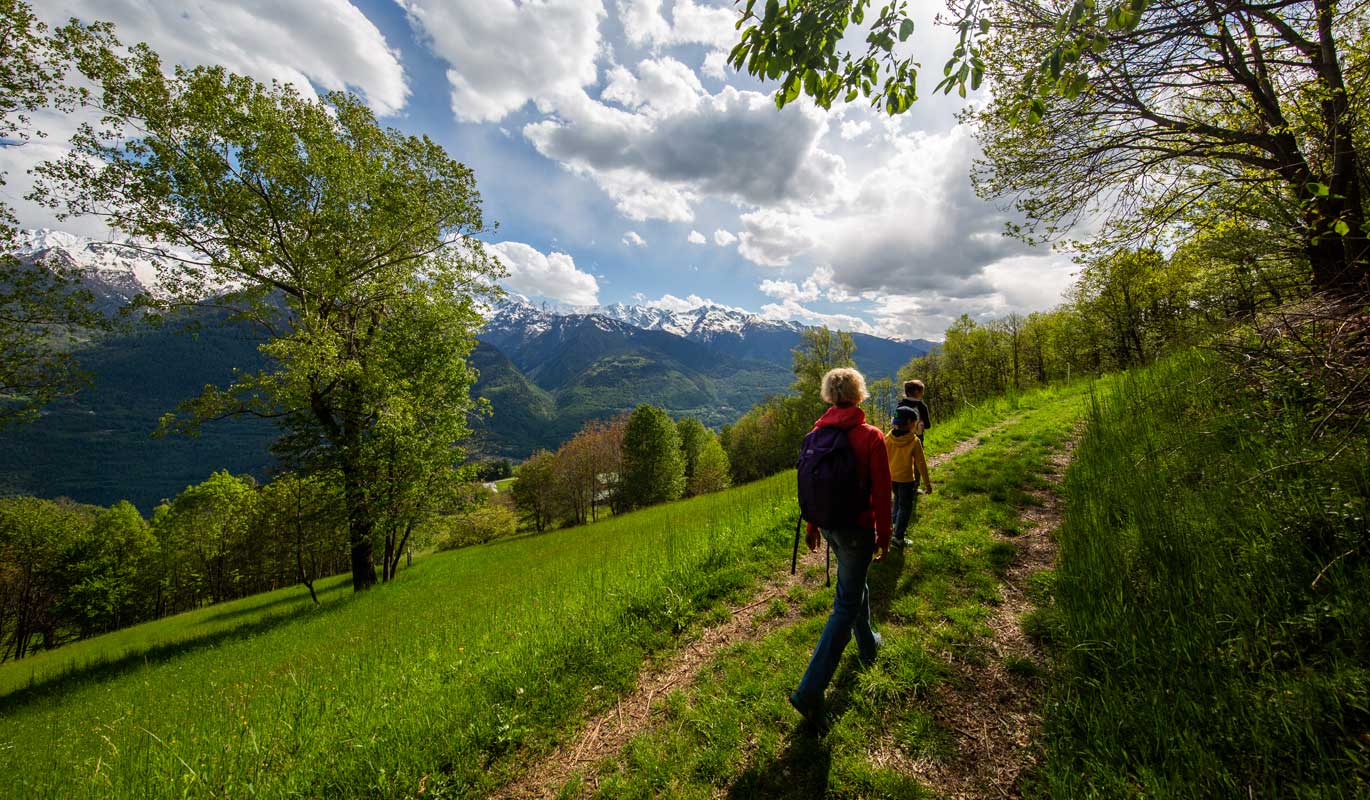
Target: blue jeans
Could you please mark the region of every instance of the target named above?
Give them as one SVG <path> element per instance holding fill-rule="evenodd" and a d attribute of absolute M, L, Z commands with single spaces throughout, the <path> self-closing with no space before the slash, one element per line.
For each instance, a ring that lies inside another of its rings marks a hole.
<path fill-rule="evenodd" d="M 919 483 L 917 478 L 912 482 L 892 482 L 894 496 L 892 521 L 893 527 L 893 540 L 898 541 L 903 539 L 908 528 L 915 518 L 918 498 L 917 491 Z"/>
<path fill-rule="evenodd" d="M 807 706 L 816 707 L 821 705 L 824 693 L 836 670 L 845 647 L 852 636 L 856 638 L 859 656 L 864 663 L 872 662 L 880 645 L 880 638 L 871 628 L 869 594 L 866 579 L 874 552 L 874 532 L 869 530 L 823 530 L 822 534 L 827 539 L 837 560 L 837 583 L 833 608 L 796 693 Z"/>

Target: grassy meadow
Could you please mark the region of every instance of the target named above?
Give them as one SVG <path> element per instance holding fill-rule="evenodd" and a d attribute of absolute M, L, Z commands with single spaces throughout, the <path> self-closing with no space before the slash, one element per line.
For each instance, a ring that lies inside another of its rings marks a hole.
<path fill-rule="evenodd" d="M 658 797 L 687 798 L 913 798 L 933 796 L 903 766 L 917 760 L 947 761 L 954 755 L 953 734 L 933 717 L 927 698 L 938 686 L 956 680 L 952 662 L 982 664 L 991 657 L 987 621 L 999 600 L 1002 571 L 1015 557 L 1010 537 L 1019 530 L 1019 510 L 1034 502 L 1028 491 L 1046 486 L 1041 475 L 1084 411 L 1088 396 L 1080 387 L 1064 392 L 1037 392 L 1015 400 L 1013 422 L 984 438 L 982 445 L 934 470 L 935 494 L 920 498 L 920 516 L 910 536 L 914 543 L 872 566 L 870 577 L 874 623 L 886 642 L 873 668 L 859 671 L 853 646 L 849 647 L 828 696 L 836 721 L 826 738 L 812 737 L 785 699 L 799 681 L 832 604 L 831 588 L 796 591 L 774 607 L 776 615 L 798 607 L 803 621 L 728 649 L 704 670 L 695 685 L 677 689 L 661 700 L 657 722 L 601 767 L 597 785 L 573 780 L 562 791 L 562 797 L 629 798 Z M 1014 663 L 1005 668 L 1029 671 L 1033 665 Z"/>
<path fill-rule="evenodd" d="M 1218 362 L 1190 353 L 1130 375 L 1008 397 L 971 408 L 928 431 L 928 451 L 937 455 L 978 434 L 983 443 L 934 471 L 936 494 L 922 497 L 912 545 L 872 568 L 873 612 L 886 644 L 873 668 L 860 670 L 849 652 L 829 694 L 836 723 L 824 738 L 812 736 L 787 704 L 833 601 L 820 579 L 771 601 L 768 615 L 798 614 L 798 622 L 725 648 L 695 678 L 658 697 L 652 723 L 597 768 L 594 782 L 572 778 L 562 798 L 911 798 L 935 796 L 910 765 L 956 768 L 956 733 L 940 698 L 965 687 L 967 672 L 993 665 L 1025 678 L 1042 697 L 1043 730 L 1033 746 L 1037 765 L 1018 785 L 1026 797 L 1366 797 L 1370 635 L 1363 542 L 1370 472 L 1362 440 L 1317 436 L 1276 397 L 1240 398 L 1226 387 Z M 391 585 L 354 597 L 345 575 L 325 583 L 319 609 L 298 586 L 132 628 L 0 667 L 0 777 L 16 797 L 482 797 L 549 752 L 631 687 L 645 659 L 661 658 L 752 594 L 761 578 L 787 568 L 796 509 L 790 472 L 763 481 L 574 528 L 423 557 Z M 1014 656 L 995 656 L 990 627 L 1020 527 L 1055 453 L 1082 423 L 1084 433 L 1061 490 L 1067 502 L 1058 567 L 1029 581 L 1038 608 L 1023 623 L 1049 654 L 1046 667 Z"/>
<path fill-rule="evenodd" d="M 645 654 L 667 646 L 714 603 L 749 586 L 759 572 L 780 568 L 793 507 L 792 478 L 778 477 L 731 491 L 648 510 L 591 526 L 426 557 L 388 586 L 357 596 L 338 591 L 319 609 L 310 608 L 303 589 L 294 590 L 294 612 L 271 614 L 272 599 L 250 598 L 84 642 L 60 675 L 62 649 L 51 653 L 45 678 L 31 684 L 26 662 L 6 665 L 1 674 L 11 688 L 0 700 L 0 774 L 19 797 L 406 796 L 426 777 L 428 792 L 467 793 L 498 779 L 501 757 L 557 728 L 587 704 L 593 707 L 632 681 Z M 231 635 L 214 620 L 237 619 L 242 635 Z M 102 665 L 97 660 L 106 647 L 113 662 Z M 156 645 L 163 634 L 173 646 Z"/>
<path fill-rule="evenodd" d="M 1052 598 L 1032 626 L 1057 645 L 1059 672 L 1048 696 L 1042 793 L 1053 797 L 1252 797 L 1341 798 L 1370 796 L 1370 526 L 1370 449 L 1363 434 L 1319 426 L 1284 395 L 1249 396 L 1234 389 L 1230 365 L 1210 355 L 1190 353 L 1128 375 L 1098 396 L 1066 483 L 1068 509 Z"/>
<path fill-rule="evenodd" d="M 391 585 L 354 597 L 344 575 L 323 584 L 323 606 L 314 609 L 301 586 L 215 606 L 81 642 L 0 667 L 0 777 L 21 797 L 410 796 L 422 785 L 427 796 L 476 796 L 504 780 L 527 754 L 544 751 L 583 718 L 629 688 L 646 656 L 674 648 L 683 633 L 746 594 L 761 576 L 785 568 L 796 509 L 790 473 L 724 492 L 661 506 L 586 526 L 423 557 Z M 1015 399 L 985 404 L 929 431 L 929 451 L 935 453 L 1019 410 Z"/>

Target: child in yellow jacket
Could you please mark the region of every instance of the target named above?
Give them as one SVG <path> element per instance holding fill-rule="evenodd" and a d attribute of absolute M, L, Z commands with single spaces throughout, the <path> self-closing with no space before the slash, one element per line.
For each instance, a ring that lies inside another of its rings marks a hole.
<path fill-rule="evenodd" d="M 901 547 L 911 543 L 904 535 L 916 515 L 918 489 L 921 482 L 928 494 L 933 491 L 920 435 L 923 426 L 915 413 L 901 407 L 892 421 L 892 426 L 886 437 L 886 446 L 891 476 L 893 493 L 893 528 L 892 545 Z"/>

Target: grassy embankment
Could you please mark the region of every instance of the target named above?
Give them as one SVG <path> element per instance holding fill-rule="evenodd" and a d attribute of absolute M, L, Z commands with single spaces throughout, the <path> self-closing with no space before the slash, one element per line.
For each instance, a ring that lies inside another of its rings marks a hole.
<path fill-rule="evenodd" d="M 1370 797 L 1370 529 L 1366 522 L 1370 489 L 1370 441 L 1364 433 L 1323 427 L 1280 397 L 1242 397 L 1233 387 L 1228 363 L 1190 353 L 1129 377 L 1099 397 L 1067 481 L 1068 510 L 1052 603 L 1037 614 L 1036 629 L 1059 645 L 1059 674 L 1047 704 L 1047 756 L 1039 791 L 1053 797 Z"/>
<path fill-rule="evenodd" d="M 639 512 L 584 527 L 427 557 L 387 586 L 354 598 L 341 577 L 329 584 L 323 608 L 312 609 L 302 588 L 255 597 L 132 628 L 0 668 L 0 778 L 16 797 L 410 796 L 422 785 L 428 796 L 467 796 L 499 783 L 525 754 L 544 751 L 586 714 L 606 706 L 634 680 L 644 657 L 671 649 L 689 627 L 707 622 L 749 591 L 760 576 L 784 568 L 795 511 L 791 475 L 782 475 L 725 492 Z M 931 431 L 929 445 L 934 452 L 1014 411 L 1013 401 L 984 406 Z"/>
<path fill-rule="evenodd" d="M 798 607 L 803 621 L 728 649 L 704 670 L 695 684 L 677 689 L 659 702 L 664 712 L 618 756 L 601 765 L 596 789 L 574 780 L 563 789 L 563 797 L 617 797 L 917 798 L 928 794 L 906 768 L 915 760 L 949 761 L 954 755 L 953 735 L 930 712 L 929 695 L 938 685 L 958 680 L 952 663 L 975 666 L 990 658 L 988 620 L 1000 598 L 1000 575 L 1015 556 L 1014 545 L 994 535 L 1018 533 L 1020 509 L 1033 501 L 1028 491 L 1046 485 L 1041 475 L 1084 411 L 1088 396 L 1083 385 L 1068 391 L 1033 393 L 1017 401 L 1017 420 L 986 438 L 979 447 L 943 465 L 933 476 L 936 494 L 922 498 L 913 544 L 873 566 L 870 578 L 873 615 L 886 644 L 872 669 L 858 671 L 853 647 L 849 648 L 828 697 L 837 721 L 824 739 L 809 734 L 785 699 L 802 674 L 832 603 L 832 589 L 795 589 L 787 598 L 774 600 L 771 612 L 778 616 Z M 1032 663 L 1017 661 L 1004 667 L 1019 672 L 1033 672 Z"/>

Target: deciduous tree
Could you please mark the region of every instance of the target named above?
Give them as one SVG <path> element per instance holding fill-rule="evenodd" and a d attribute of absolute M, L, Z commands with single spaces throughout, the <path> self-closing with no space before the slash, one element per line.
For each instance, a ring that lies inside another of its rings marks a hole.
<path fill-rule="evenodd" d="M 536 452 L 514 470 L 514 480 L 511 491 L 516 509 L 538 533 L 545 532 L 556 516 L 555 484 L 557 480 L 555 456 L 544 449 Z"/>
<path fill-rule="evenodd" d="M 687 486 L 690 496 L 724 490 L 731 485 L 730 466 L 727 456 L 718 439 L 710 432 L 706 431 L 706 438 L 697 458 L 694 473 L 690 478 Z"/>
<path fill-rule="evenodd" d="M 424 499 L 461 459 L 455 444 L 465 435 L 472 373 L 465 361 L 481 318 L 475 298 L 488 294 L 502 272 L 471 236 L 485 229 L 472 172 L 429 139 L 382 128 L 358 97 L 333 92 L 320 101 L 282 85 L 265 86 L 215 67 L 167 70 L 151 49 L 137 45 L 126 58 L 108 49 L 81 59 L 82 72 L 97 85 L 104 123 L 81 128 L 70 157 L 41 166 L 36 197 L 71 214 L 95 214 L 144 243 L 158 262 L 167 308 L 199 303 L 227 306 L 262 331 L 268 368 L 241 376 L 228 388 L 208 388 L 178 421 L 186 426 L 241 413 L 280 418 L 288 433 L 283 450 L 301 470 L 336 472 L 341 478 L 348 521 L 353 586 L 360 591 L 376 582 L 375 552 L 394 554 L 414 515 L 428 513 Z"/>
<path fill-rule="evenodd" d="M 627 508 L 638 508 L 677 499 L 681 496 L 685 488 L 684 465 L 679 437 L 675 424 L 663 409 L 644 404 L 637 407 L 630 416 L 625 429 L 623 443 L 623 465 L 619 488 Z"/>
<path fill-rule="evenodd" d="M 1040 0 L 1009 0 L 991 5 L 994 25 L 984 48 L 993 101 L 973 113 L 987 157 L 977 172 L 977 188 L 984 197 L 1012 197 L 1030 222 L 1023 235 L 1053 238 L 1086 212 L 1104 212 L 1111 224 L 1104 239 L 1123 244 L 1149 243 L 1169 229 L 1206 224 L 1222 217 L 1209 212 L 1219 202 L 1228 216 L 1258 226 L 1291 229 L 1318 289 L 1344 294 L 1358 290 L 1370 275 L 1370 224 L 1367 220 L 1365 112 L 1369 82 L 1353 79 L 1370 67 L 1363 48 L 1365 0 L 1268 3 L 1165 0 L 1147 3 L 1138 23 L 1123 27 L 1101 7 L 1081 0 L 1072 6 Z M 1066 91 L 1022 117 L 1023 75 L 1045 51 L 1054 53 L 1048 72 Z"/>

